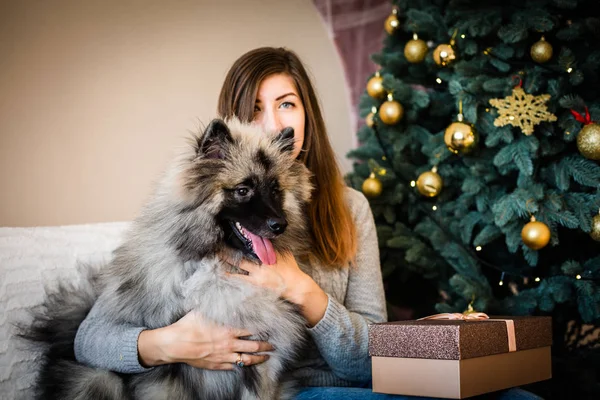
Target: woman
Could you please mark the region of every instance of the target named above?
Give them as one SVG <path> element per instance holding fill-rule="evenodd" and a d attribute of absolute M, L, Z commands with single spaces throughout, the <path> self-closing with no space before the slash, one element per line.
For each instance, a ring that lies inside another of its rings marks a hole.
<path fill-rule="evenodd" d="M 371 377 L 371 366 L 368 354 L 368 324 L 387 321 L 375 226 L 368 202 L 361 193 L 345 186 L 326 132 L 317 97 L 305 69 L 297 55 L 287 49 L 266 47 L 252 50 L 238 59 L 227 74 L 219 97 L 218 113 L 224 118 L 235 116 L 243 121 L 256 123 L 270 130 L 293 127 L 296 141 L 293 156 L 302 161 L 314 175 L 315 190 L 309 212 L 314 242 L 314 251 L 310 260 L 297 261 L 291 253 L 278 255 L 276 264 L 264 268 L 245 261 L 239 266 L 250 274 L 239 277 L 258 285 L 284 291 L 282 296 L 299 306 L 309 325 L 310 351 L 292 373 L 307 389 L 300 393 L 298 398 L 389 398 L 394 396 L 373 394 L 367 387 Z M 138 373 L 158 365 L 170 363 L 186 363 L 195 367 L 216 370 L 230 370 L 240 361 L 246 366 L 264 362 L 269 355 L 251 354 L 273 350 L 269 343 L 239 339 L 251 332 L 214 326 L 190 313 L 172 325 L 153 330 L 142 327 L 108 325 L 92 310 L 80 327 L 75 342 L 75 354 L 80 362 L 96 367 L 126 373 Z"/>

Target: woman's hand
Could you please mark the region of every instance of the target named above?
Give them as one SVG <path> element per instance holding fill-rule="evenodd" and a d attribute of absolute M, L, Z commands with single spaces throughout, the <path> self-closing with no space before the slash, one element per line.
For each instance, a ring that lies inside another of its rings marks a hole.
<path fill-rule="evenodd" d="M 274 291 L 283 298 L 300 306 L 304 316 L 311 327 L 317 324 L 323 317 L 327 308 L 328 302 L 328 296 L 311 277 L 300 269 L 294 256 L 288 252 L 284 254 L 277 254 L 277 262 L 272 265 L 258 265 L 244 259 L 241 260 L 238 266 L 239 268 L 248 272 L 248 275 L 234 274 L 230 274 L 232 278 L 245 280 L 257 286 L 265 287 Z"/>
<path fill-rule="evenodd" d="M 204 320 L 198 313 L 190 312 L 172 325 L 152 330 L 146 330 L 141 332 L 138 338 L 138 351 L 140 362 L 145 367 L 174 363 L 185 363 L 194 367 L 213 370 L 232 370 L 241 353 L 241 359 L 245 366 L 258 364 L 268 360 L 268 355 L 251 353 L 271 351 L 273 347 L 267 342 L 239 339 L 254 334 L 244 329 L 231 329 L 216 325 Z"/>

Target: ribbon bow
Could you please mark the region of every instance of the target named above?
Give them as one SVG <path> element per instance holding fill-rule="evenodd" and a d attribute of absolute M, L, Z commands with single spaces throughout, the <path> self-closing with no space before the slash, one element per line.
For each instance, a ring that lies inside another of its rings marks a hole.
<path fill-rule="evenodd" d="M 582 123 L 585 125 L 587 125 L 592 123 L 595 122 L 591 120 L 591 117 L 589 113 L 588 107 L 586 105 L 585 110 L 585 114 L 583 115 L 574 110 L 571 109 L 570 111 L 577 121 Z"/>
<path fill-rule="evenodd" d="M 509 319 L 491 319 L 487 314 L 480 312 L 472 312 L 468 311 L 463 313 L 441 313 L 417 319 L 420 320 L 452 320 L 475 321 L 501 321 L 505 322 L 507 331 L 509 352 L 513 352 L 516 351 L 516 338 L 514 325 L 514 321 Z"/>
<path fill-rule="evenodd" d="M 437 314 L 425 317 L 418 319 L 419 320 L 482 320 L 489 319 L 489 316 L 487 314 L 479 312 L 468 312 L 466 313 L 445 313 Z"/>

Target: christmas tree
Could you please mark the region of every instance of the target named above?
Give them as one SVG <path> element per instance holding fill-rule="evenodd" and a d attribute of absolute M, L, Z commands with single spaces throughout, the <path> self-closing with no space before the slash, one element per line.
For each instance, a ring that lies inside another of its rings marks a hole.
<path fill-rule="evenodd" d="M 470 303 L 478 311 L 496 315 L 550 315 L 553 321 L 553 380 L 535 384 L 529 389 L 547 398 L 600 398 L 600 141 L 600 24 L 594 0 L 481 1 L 477 0 L 414 0 L 390 2 L 390 15 L 382 28 L 388 32 L 381 52 L 371 55 L 379 70 L 365 80 L 365 92 L 360 99 L 360 114 L 366 121 L 357 134 L 361 145 L 348 154 L 354 165 L 347 177 L 348 183 L 368 196 L 376 221 L 390 320 L 419 318 L 437 312 L 463 312 Z"/>

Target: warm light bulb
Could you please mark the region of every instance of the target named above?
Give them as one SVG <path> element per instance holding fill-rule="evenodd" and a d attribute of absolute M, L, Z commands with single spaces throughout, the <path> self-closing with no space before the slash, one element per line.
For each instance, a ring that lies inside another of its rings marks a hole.
<path fill-rule="evenodd" d="M 433 211 L 436 211 L 437 210 L 437 206 L 435 204 L 432 208 Z"/>
<path fill-rule="evenodd" d="M 482 249 L 482 247 L 481 246 L 477 246 L 475 249 L 477 250 L 475 251 L 481 251 Z"/>
<path fill-rule="evenodd" d="M 415 187 L 416 185 L 416 180 L 415 182 L 414 180 L 410 182 L 411 187 Z"/>
<path fill-rule="evenodd" d="M 500 281 L 499 284 L 499 286 L 502 286 L 503 285 L 503 281 Z"/>
<path fill-rule="evenodd" d="M 579 279 L 577 280 L 581 279 L 581 275 L 577 274 L 579 275 L 576 275 L 576 279 Z"/>
<path fill-rule="evenodd" d="M 536 282 L 540 282 L 541 279 L 538 277 L 536 277 L 535 280 Z"/>
<path fill-rule="evenodd" d="M 441 78 L 437 77 L 439 78 L 436 78 L 436 82 L 439 84 L 443 83 L 442 82 Z"/>

